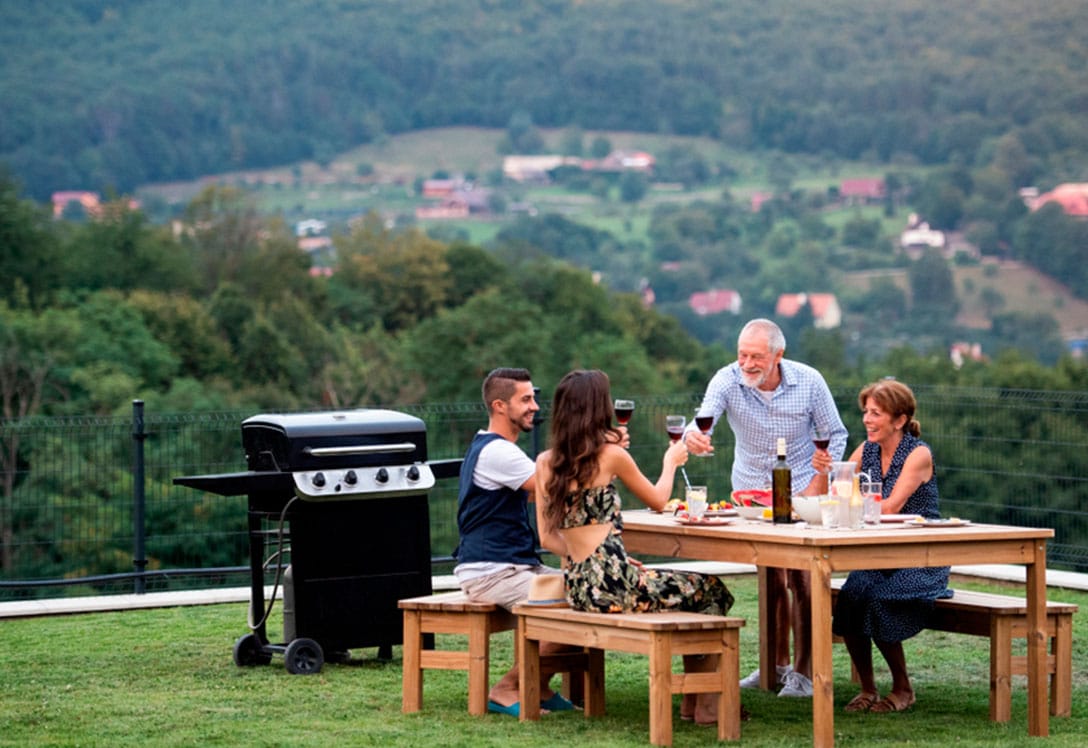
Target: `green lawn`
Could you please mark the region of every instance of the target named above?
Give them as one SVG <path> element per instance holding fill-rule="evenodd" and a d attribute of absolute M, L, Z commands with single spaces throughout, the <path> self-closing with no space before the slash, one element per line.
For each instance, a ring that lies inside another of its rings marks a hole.
<path fill-rule="evenodd" d="M 376 661 L 374 649 L 355 652 L 350 664 L 328 664 L 315 676 L 291 676 L 278 656 L 268 667 L 238 668 L 232 663 L 231 644 L 247 629 L 244 603 L 2 621 L 0 629 L 5 661 L 0 676 L 0 745 L 172 745 L 533 746 L 555 745 L 648 746 L 646 659 L 615 653 L 607 654 L 608 715 L 588 721 L 576 713 L 546 715 L 540 723 L 523 725 L 506 716 L 471 717 L 466 713 L 465 676 L 459 672 L 427 672 L 422 713 L 410 715 L 400 713 L 400 647 L 391 662 Z M 1021 677 L 1014 685 L 1012 722 L 1002 725 L 988 722 L 988 640 L 926 631 L 906 644 L 919 701 L 908 713 L 887 715 L 845 714 L 840 708 L 854 693 L 843 647 L 835 647 L 836 731 L 840 745 L 867 745 L 1078 746 L 1088 744 L 1088 676 L 1082 667 L 1088 653 L 1088 626 L 1084 623 L 1088 594 L 1051 589 L 1050 598 L 1078 603 L 1083 611 L 1075 617 L 1073 717 L 1051 719 L 1051 738 L 1044 742 L 1026 737 L 1026 695 Z M 741 728 L 744 746 L 806 745 L 811 735 L 811 703 L 807 700 L 781 699 L 765 692 L 743 691 L 743 702 L 754 716 Z M 727 580 L 738 601 L 733 612 L 750 621 L 742 634 L 742 672 L 757 663 L 755 577 L 747 576 Z M 713 731 L 675 720 L 675 746 L 714 744 Z M 493 637 L 493 678 L 511 663 L 511 634 Z M 281 630 L 277 606 L 269 631 Z"/>

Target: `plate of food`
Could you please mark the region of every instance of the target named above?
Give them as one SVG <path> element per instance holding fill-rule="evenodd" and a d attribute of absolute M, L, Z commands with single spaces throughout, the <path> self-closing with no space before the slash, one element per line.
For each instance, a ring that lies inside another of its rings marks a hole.
<path fill-rule="evenodd" d="M 922 518 L 919 516 L 921 515 L 914 514 L 882 514 L 879 520 L 883 523 L 899 523 Z"/>
<path fill-rule="evenodd" d="M 713 502 L 709 504 L 704 516 L 711 517 L 733 517 L 738 516 L 738 512 L 736 508 L 726 503 Z"/>
<path fill-rule="evenodd" d="M 718 526 L 731 524 L 733 520 L 731 518 L 721 517 L 704 516 L 698 519 L 690 517 L 685 513 L 679 513 L 673 519 L 680 524 L 692 526 Z"/>
<path fill-rule="evenodd" d="M 970 521 L 956 517 L 946 518 L 931 518 L 917 517 L 904 522 L 905 525 L 913 527 L 939 528 L 948 527 L 960 527 L 970 525 Z"/>

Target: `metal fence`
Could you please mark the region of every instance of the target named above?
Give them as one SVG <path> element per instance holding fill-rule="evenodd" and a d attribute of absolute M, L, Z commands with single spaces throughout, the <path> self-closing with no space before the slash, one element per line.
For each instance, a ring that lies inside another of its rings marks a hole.
<path fill-rule="evenodd" d="M 0 513 L 0 600 L 247 584 L 249 578 L 246 497 L 223 497 L 173 485 L 173 477 L 246 470 L 239 425 L 254 412 L 171 414 L 145 413 L 135 405 L 132 418 L 38 418 L 0 422 L 3 480 Z M 915 387 L 924 439 L 932 445 L 937 461 L 943 514 L 999 523 L 1055 528 L 1056 536 L 1047 549 L 1051 568 L 1088 572 L 1088 511 L 1083 507 L 1088 490 L 1088 393 L 943 387 Z M 487 422 L 479 403 L 384 406 L 420 417 L 426 423 L 429 459 L 460 458 L 475 431 Z M 673 412 L 692 416 L 702 392 L 670 396 L 636 396 L 636 414 L 630 425 L 633 455 L 648 475 L 656 475 L 665 443 L 664 416 Z M 440 481 L 429 497 L 432 552 L 436 573 L 448 570 L 456 540 L 456 481 Z M 689 460 L 687 472 L 693 482 L 708 485 L 712 497 L 728 495 L 733 443 L 727 427 L 715 431 L 715 457 Z M 855 391 L 834 393 L 851 435 L 848 450 L 863 440 Z M 522 447 L 531 454 L 545 446 L 549 403 L 542 401 L 542 426 L 523 437 Z"/>

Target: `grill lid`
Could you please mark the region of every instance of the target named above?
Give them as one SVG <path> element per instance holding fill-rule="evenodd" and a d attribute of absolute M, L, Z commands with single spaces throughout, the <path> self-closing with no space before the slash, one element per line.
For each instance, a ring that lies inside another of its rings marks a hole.
<path fill-rule="evenodd" d="M 312 500 L 336 500 L 350 498 L 390 496 L 427 490 L 434 486 L 435 476 L 426 462 L 426 430 L 422 419 L 395 411 L 380 409 L 361 409 L 349 411 L 285 414 L 260 414 L 242 422 L 243 445 L 250 471 L 290 473 L 299 497 Z"/>
<path fill-rule="evenodd" d="M 293 471 L 338 468 L 374 467 L 427 462 L 425 424 L 419 418 L 395 411 L 380 409 L 360 409 L 349 411 L 286 414 L 263 414 L 250 417 L 242 422 L 242 440 L 249 469 L 259 471 Z"/>

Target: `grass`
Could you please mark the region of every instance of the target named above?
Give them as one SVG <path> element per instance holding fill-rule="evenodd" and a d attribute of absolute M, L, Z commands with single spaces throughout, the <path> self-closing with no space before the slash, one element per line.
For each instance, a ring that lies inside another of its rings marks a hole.
<path fill-rule="evenodd" d="M 233 641 L 245 631 L 244 603 L 2 621 L 0 627 L 5 662 L 0 675 L 0 745 L 109 746 L 256 745 L 297 746 L 540 746 L 545 745 L 648 746 L 646 663 L 644 657 L 607 653 L 608 715 L 587 721 L 578 714 L 549 714 L 537 724 L 521 724 L 505 716 L 470 717 L 466 712 L 465 673 L 434 671 L 426 673 L 423 712 L 409 716 L 400 713 L 400 646 L 389 663 L 377 660 L 373 649 L 356 651 L 350 664 L 328 664 L 315 676 L 290 676 L 277 655 L 269 667 L 237 668 L 231 659 Z M 1027 738 L 1024 678 L 1014 684 L 1012 722 L 998 725 L 988 721 L 988 640 L 926 631 L 906 644 L 919 701 L 908 713 L 887 715 L 845 714 L 840 708 L 854 693 L 844 648 L 835 646 L 836 735 L 840 745 L 864 745 L 1079 746 L 1088 743 L 1088 676 L 1082 668 L 1088 654 L 1088 626 L 1084 622 L 1088 594 L 1051 589 L 1050 598 L 1079 604 L 1083 611 L 1075 617 L 1073 717 L 1052 719 L 1047 742 Z M 811 702 L 745 690 L 742 700 L 754 717 L 742 727 L 742 744 L 750 746 L 803 745 L 811 741 Z M 733 613 L 750 621 L 742 633 L 742 674 L 757 662 L 756 591 L 754 576 L 728 579 L 738 601 Z M 713 745 L 713 731 L 674 719 L 675 746 Z M 511 634 L 493 636 L 493 680 L 512 662 Z M 282 631 L 278 607 L 268 630 Z M 969 584 L 974 589 L 1002 591 L 992 586 Z"/>

